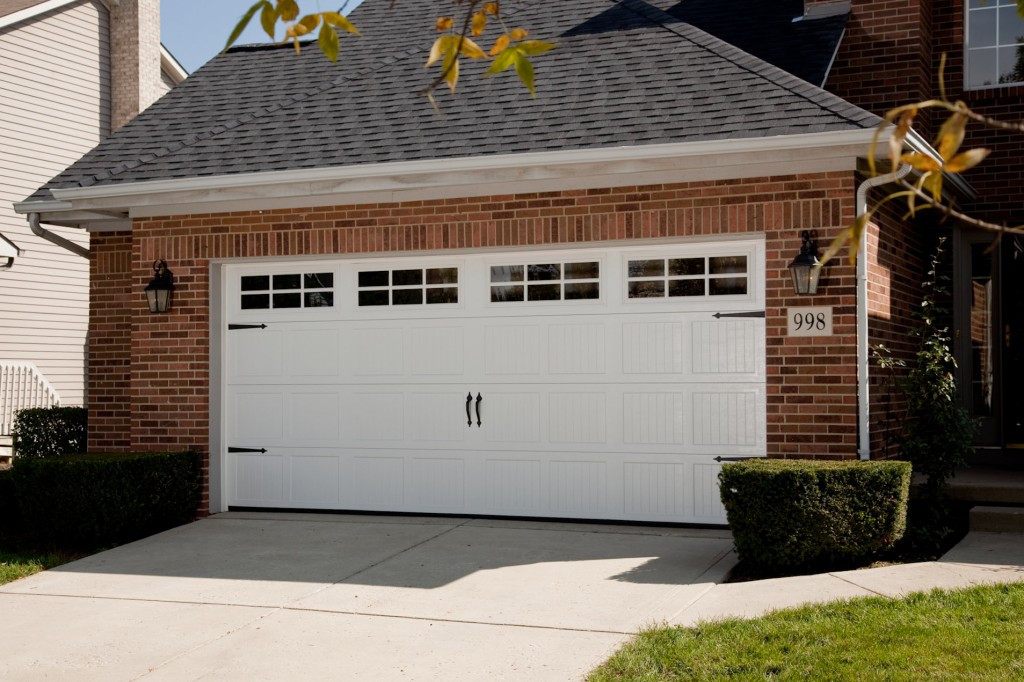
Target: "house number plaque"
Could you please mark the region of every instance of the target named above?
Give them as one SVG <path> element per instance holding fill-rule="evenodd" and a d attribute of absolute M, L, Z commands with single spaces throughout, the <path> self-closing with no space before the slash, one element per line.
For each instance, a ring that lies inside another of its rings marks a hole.
<path fill-rule="evenodd" d="M 796 337 L 811 336 L 831 336 L 833 332 L 833 308 L 829 306 L 817 306 L 815 307 L 792 307 L 787 309 L 788 328 L 787 335 Z"/>

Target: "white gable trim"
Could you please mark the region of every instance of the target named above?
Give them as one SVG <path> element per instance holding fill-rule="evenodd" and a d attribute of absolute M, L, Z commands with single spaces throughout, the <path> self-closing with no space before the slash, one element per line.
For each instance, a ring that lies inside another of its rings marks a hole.
<path fill-rule="evenodd" d="M 0 29 L 19 23 L 45 13 L 79 1 L 80 0 L 48 0 L 41 3 L 10 14 L 0 18 Z"/>
<path fill-rule="evenodd" d="M 161 68 L 176 84 L 182 82 L 189 74 L 185 69 L 167 49 L 162 43 L 160 46 L 161 64 Z"/>

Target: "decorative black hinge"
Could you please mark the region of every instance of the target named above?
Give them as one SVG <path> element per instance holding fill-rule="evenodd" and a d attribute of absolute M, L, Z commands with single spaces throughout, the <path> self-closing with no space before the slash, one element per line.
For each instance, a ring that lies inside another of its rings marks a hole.
<path fill-rule="evenodd" d="M 268 451 L 264 448 L 260 448 L 240 447 L 228 446 L 228 453 L 248 453 L 252 452 L 265 453 Z"/>
<path fill-rule="evenodd" d="M 723 313 L 719 312 L 714 314 L 713 317 L 717 318 L 730 317 L 765 318 L 765 311 L 749 311 L 747 312 Z"/>
<path fill-rule="evenodd" d="M 716 456 L 713 460 L 717 462 L 730 461 L 744 461 L 752 459 L 756 459 L 755 457 L 745 456 L 729 456 L 725 457 L 721 456 Z"/>
<path fill-rule="evenodd" d="M 228 324 L 228 330 L 253 329 L 267 329 L 267 324 L 261 324 L 257 325 L 253 324 Z"/>

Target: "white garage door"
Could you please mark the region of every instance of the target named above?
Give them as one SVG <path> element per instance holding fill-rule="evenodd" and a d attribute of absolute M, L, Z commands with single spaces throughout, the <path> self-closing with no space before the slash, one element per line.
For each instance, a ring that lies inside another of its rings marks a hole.
<path fill-rule="evenodd" d="M 765 454 L 764 254 L 762 241 L 718 241 L 636 247 L 260 263 L 225 267 L 224 418 L 224 499 L 233 507 L 359 510 L 719 523 L 725 521 L 717 490 L 718 458 Z"/>

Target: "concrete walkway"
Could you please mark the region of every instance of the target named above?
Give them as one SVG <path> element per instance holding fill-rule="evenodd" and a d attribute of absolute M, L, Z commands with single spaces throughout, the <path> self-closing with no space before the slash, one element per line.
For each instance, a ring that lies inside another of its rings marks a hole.
<path fill-rule="evenodd" d="M 726 531 L 456 519 L 235 513 L 223 514 L 0 587 L 0 679 L 167 679 L 566 680 L 579 679 L 643 626 L 665 622 L 691 624 L 700 619 L 755 615 L 770 609 L 836 598 L 1024 579 L 1024 539 L 1019 535 L 972 534 L 940 562 L 749 583 L 720 584 L 735 561 Z"/>

